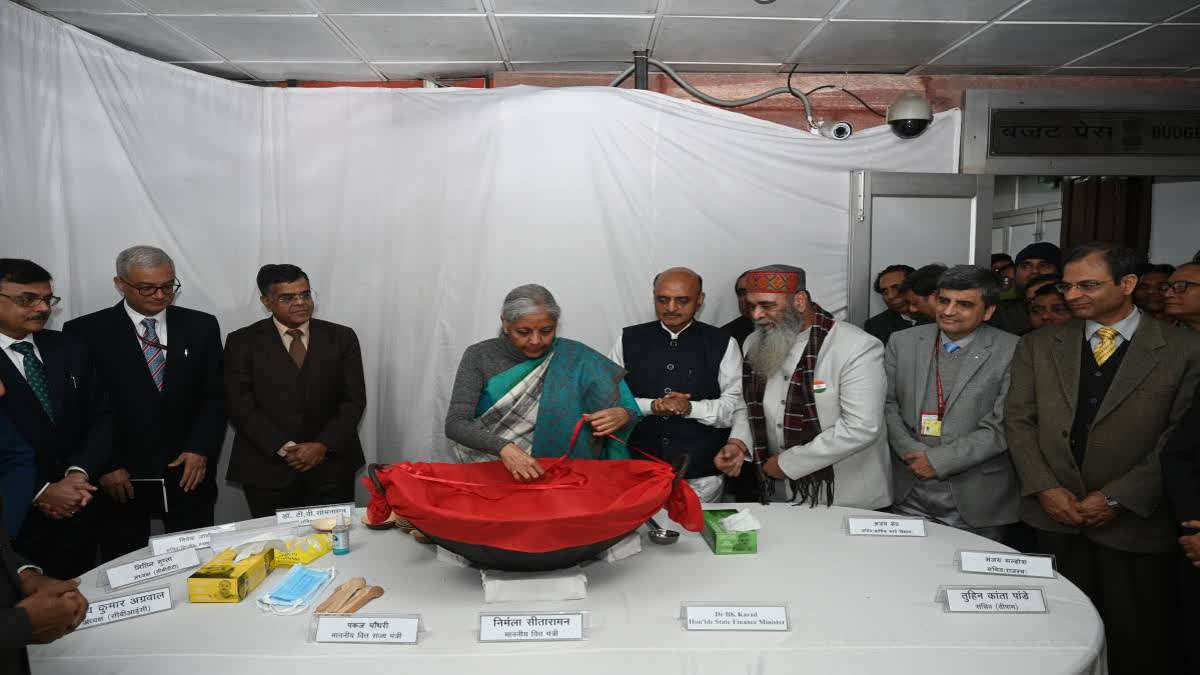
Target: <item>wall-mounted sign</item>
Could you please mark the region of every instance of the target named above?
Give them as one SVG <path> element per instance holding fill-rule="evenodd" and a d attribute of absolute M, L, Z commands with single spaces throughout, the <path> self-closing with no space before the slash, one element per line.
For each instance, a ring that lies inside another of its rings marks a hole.
<path fill-rule="evenodd" d="M 1016 109 L 992 109 L 990 119 L 989 156 L 1200 156 L 1200 111 L 1124 111 L 1020 108 Z"/>

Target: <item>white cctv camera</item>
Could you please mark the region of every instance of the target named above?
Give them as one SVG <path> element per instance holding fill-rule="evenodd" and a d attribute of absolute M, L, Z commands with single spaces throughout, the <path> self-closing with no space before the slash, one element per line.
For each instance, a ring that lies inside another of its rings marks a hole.
<path fill-rule="evenodd" d="M 844 140 L 850 137 L 853 133 L 853 127 L 851 123 L 846 121 L 839 121 L 828 126 L 823 122 L 818 121 L 813 132 L 821 136 L 837 140 Z"/>
<path fill-rule="evenodd" d="M 928 99 L 914 92 L 904 92 L 888 107 L 886 119 L 895 135 L 903 139 L 910 139 L 920 136 L 928 127 L 933 117 L 931 104 Z"/>

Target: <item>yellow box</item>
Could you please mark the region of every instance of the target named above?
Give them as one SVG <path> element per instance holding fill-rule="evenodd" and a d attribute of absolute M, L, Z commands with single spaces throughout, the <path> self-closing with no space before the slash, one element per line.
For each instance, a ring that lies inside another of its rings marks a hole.
<path fill-rule="evenodd" d="M 298 564 L 307 564 L 330 552 L 332 545 L 332 536 L 327 533 L 317 533 L 301 537 L 297 537 L 286 540 L 286 550 L 275 548 L 274 561 L 274 567 L 287 566 Z"/>
<path fill-rule="evenodd" d="M 231 548 L 221 552 L 198 569 L 188 579 L 188 594 L 190 602 L 197 603 L 215 602 L 220 603 L 233 603 L 240 602 L 265 579 L 274 567 L 274 549 L 269 548 L 238 562 L 234 562 L 236 551 Z"/>

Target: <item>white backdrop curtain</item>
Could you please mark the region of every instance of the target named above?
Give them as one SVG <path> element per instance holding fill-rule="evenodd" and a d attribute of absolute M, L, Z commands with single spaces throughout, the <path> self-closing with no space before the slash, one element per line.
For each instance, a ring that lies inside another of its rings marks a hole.
<path fill-rule="evenodd" d="M 177 303 L 216 314 L 225 333 L 264 317 L 252 279 L 261 263 L 291 262 L 307 270 L 318 298 L 318 316 L 354 327 L 363 346 L 369 404 L 360 430 L 369 461 L 444 458 L 443 418 L 459 356 L 467 345 L 496 334 L 500 300 L 514 286 L 535 281 L 551 288 L 565 311 L 559 332 L 607 352 L 623 326 L 653 319 L 650 279 L 665 266 L 688 265 L 704 275 L 708 299 L 700 318 L 719 325 L 737 316 L 732 281 L 745 268 L 779 261 L 804 266 L 816 301 L 838 314 L 846 304 L 849 170 L 956 171 L 960 120 L 957 110 L 939 115 L 925 136 L 902 142 L 882 126 L 836 142 L 738 114 L 647 92 L 601 88 L 464 90 L 330 89 L 261 88 L 217 79 L 129 53 L 80 30 L 6 2 L 0 2 L 0 256 L 33 258 L 51 271 L 63 303 L 51 326 L 118 301 L 111 282 L 116 252 L 135 243 L 161 246 L 174 257 L 183 287 Z M 221 481 L 220 520 L 245 516 L 245 504 L 235 487 Z"/>

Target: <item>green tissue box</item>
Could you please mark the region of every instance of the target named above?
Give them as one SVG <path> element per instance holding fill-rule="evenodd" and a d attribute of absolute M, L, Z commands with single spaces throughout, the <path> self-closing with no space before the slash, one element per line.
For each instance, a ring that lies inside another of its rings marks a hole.
<path fill-rule="evenodd" d="M 705 526 L 702 535 L 715 555 L 746 554 L 753 554 L 757 552 L 757 531 L 735 532 L 727 531 L 719 525 L 719 521 L 737 512 L 736 510 L 705 510 L 704 515 Z"/>

